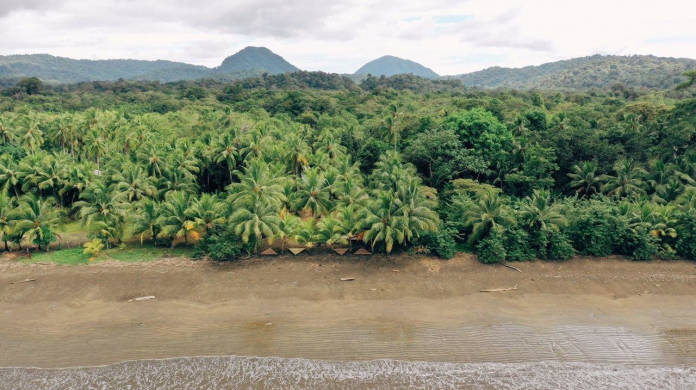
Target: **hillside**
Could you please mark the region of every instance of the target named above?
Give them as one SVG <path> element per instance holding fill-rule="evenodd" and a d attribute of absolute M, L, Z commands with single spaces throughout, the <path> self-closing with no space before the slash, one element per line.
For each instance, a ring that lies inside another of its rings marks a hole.
<path fill-rule="evenodd" d="M 20 55 L 0 56 L 0 78 L 18 78 L 36 76 L 47 82 L 70 83 L 85 81 L 129 79 L 152 79 L 164 81 L 184 80 L 202 78 L 211 71 L 206 67 L 168 61 L 119 60 L 78 60 L 44 54 L 35 54 L 33 55 Z"/>
<path fill-rule="evenodd" d="M 299 69 L 285 60 L 285 59 L 264 47 L 247 47 L 233 55 L 226 58 L 218 68 L 214 69 L 218 72 L 225 73 L 233 73 L 243 71 L 253 71 L 255 70 L 272 74 L 279 74 L 298 71 Z"/>
<path fill-rule="evenodd" d="M 108 60 L 79 60 L 43 54 L 0 56 L 0 79 L 8 79 L 15 80 L 25 77 L 36 76 L 48 83 L 73 83 L 85 81 L 112 81 L 120 79 L 133 80 L 154 80 L 165 82 L 206 78 L 236 79 L 259 75 L 264 72 L 274 74 L 297 71 L 298 69 L 268 49 L 248 47 L 225 59 L 219 67 L 213 69 L 201 66 L 163 60 L 151 61 L 122 59 Z"/>
<path fill-rule="evenodd" d="M 391 76 L 399 74 L 412 74 L 420 77 L 432 79 L 438 78 L 440 76 L 432 70 L 416 62 L 392 56 L 384 56 L 365 64 L 354 73 L 357 75 L 365 75 L 370 74 L 374 76 Z"/>
<path fill-rule="evenodd" d="M 684 80 L 683 73 L 691 69 L 696 69 L 696 60 L 647 56 L 594 56 L 585 57 L 548 63 L 538 66 L 530 66 L 519 68 L 492 67 L 481 71 L 453 76 L 467 86 L 487 88 L 503 87 L 507 88 L 574 89 L 605 88 L 617 84 L 623 84 L 631 87 L 661 89 L 672 88 Z"/>

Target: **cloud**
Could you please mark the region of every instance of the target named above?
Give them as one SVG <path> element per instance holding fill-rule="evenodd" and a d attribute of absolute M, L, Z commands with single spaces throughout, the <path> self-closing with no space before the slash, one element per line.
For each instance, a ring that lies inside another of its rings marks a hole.
<path fill-rule="evenodd" d="M 48 8 L 58 5 L 64 1 L 62 0 L 2 0 L 0 3 L 0 17 L 4 16 L 10 13 L 15 11 L 28 10 L 36 10 Z"/>
<path fill-rule="evenodd" d="M 77 58 L 123 58 L 166 59 L 210 66 L 216 66 L 227 56 L 248 45 L 266 46 L 300 68 L 338 72 L 352 72 L 366 62 L 385 54 L 411 59 L 433 69 L 440 74 L 464 73 L 490 66 L 522 66 L 597 53 L 650 54 L 693 58 L 696 48 L 692 27 L 696 24 L 696 3 L 689 0 L 665 0 L 655 3 L 620 0 L 586 0 L 579 2 L 548 0 L 431 0 L 427 2 L 416 0 L 118 0 L 0 0 L 0 54 L 43 52 Z"/>

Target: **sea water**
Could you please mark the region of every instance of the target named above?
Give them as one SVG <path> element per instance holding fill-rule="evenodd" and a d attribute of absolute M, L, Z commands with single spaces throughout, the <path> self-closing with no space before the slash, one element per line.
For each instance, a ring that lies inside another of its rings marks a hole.
<path fill-rule="evenodd" d="M 658 366 L 546 362 L 506 363 L 449 363 L 391 360 L 351 361 L 330 361 L 292 358 L 224 356 L 220 357 L 195 357 L 131 361 L 106 366 L 57 369 L 19 368 L 0 368 L 0 389 L 230 389 L 242 388 L 265 389 L 501 389 L 696 389 L 696 366 Z"/>

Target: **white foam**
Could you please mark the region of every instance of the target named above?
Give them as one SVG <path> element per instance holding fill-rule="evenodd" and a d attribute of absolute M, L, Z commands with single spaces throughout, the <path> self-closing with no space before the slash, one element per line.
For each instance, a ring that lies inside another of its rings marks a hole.
<path fill-rule="evenodd" d="M 341 362 L 290 358 L 225 356 L 227 357 L 198 357 L 132 361 L 105 366 L 58 369 L 18 368 L 0 368 L 0 389 L 208 389 L 231 388 L 298 389 L 347 389 L 360 388 L 399 389 L 403 388 L 476 389 L 685 389 L 696 388 L 696 366 L 656 366 L 546 362 L 532 363 L 446 363 L 391 360 L 353 361 Z"/>

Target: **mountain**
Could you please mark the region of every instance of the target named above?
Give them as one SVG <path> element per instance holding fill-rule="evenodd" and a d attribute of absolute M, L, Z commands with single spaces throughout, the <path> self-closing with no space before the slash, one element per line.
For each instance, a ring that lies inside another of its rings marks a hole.
<path fill-rule="evenodd" d="M 216 71 L 223 73 L 233 73 L 243 71 L 259 71 L 271 74 L 279 74 L 299 71 L 299 69 L 286 61 L 285 59 L 264 47 L 253 47 L 249 46 L 233 55 L 226 58 L 219 67 L 215 68 Z"/>
<path fill-rule="evenodd" d="M 618 84 L 634 88 L 671 89 L 686 79 L 682 74 L 696 68 L 696 60 L 691 59 L 648 56 L 607 56 L 596 55 L 519 68 L 494 67 L 471 73 L 441 77 L 431 70 L 415 62 L 391 56 L 384 56 L 365 64 L 352 75 L 346 75 L 356 82 L 362 82 L 368 74 L 390 76 L 401 75 L 389 82 L 395 86 L 408 86 L 412 88 L 417 82 L 404 76 L 411 75 L 434 80 L 460 80 L 464 86 L 484 88 L 553 89 L 577 90 L 595 88 L 608 88 Z M 259 76 L 264 73 L 273 75 L 299 71 L 299 69 L 265 47 L 247 47 L 222 61 L 220 66 L 214 68 L 164 60 L 150 61 L 125 59 L 103 60 L 78 60 L 44 54 L 0 56 L 0 85 L 12 85 L 21 78 L 35 76 L 48 83 L 72 83 L 85 81 L 144 80 L 154 80 L 166 82 L 209 78 L 223 80 L 233 80 Z M 449 84 L 437 84 L 428 88 L 451 88 Z"/>
<path fill-rule="evenodd" d="M 387 76 L 391 76 L 399 74 L 412 74 L 421 77 L 431 79 L 435 79 L 440 76 L 432 70 L 422 65 L 412 61 L 392 56 L 384 56 L 367 63 L 355 72 L 356 75 L 362 75 L 371 74 L 374 76 L 379 76 L 383 75 Z"/>
<path fill-rule="evenodd" d="M 229 79 L 236 79 L 259 75 L 263 73 L 277 74 L 297 71 L 298 69 L 266 48 L 248 47 L 225 59 L 219 67 L 215 68 L 162 60 L 152 61 L 122 59 L 108 60 L 79 60 L 42 54 L 0 56 L 0 79 L 17 79 L 34 76 L 50 83 L 72 83 L 86 81 L 112 81 L 120 79 L 135 80 L 156 80 L 165 82 L 206 78 Z"/>
<path fill-rule="evenodd" d="M 36 76 L 46 82 L 71 83 L 85 81 L 131 79 L 154 79 L 162 81 L 202 78 L 211 70 L 205 67 L 169 61 L 117 60 L 77 60 L 43 54 L 34 55 L 20 55 L 0 56 L 0 78 L 18 78 Z"/>
<path fill-rule="evenodd" d="M 616 84 L 639 88 L 664 89 L 672 88 L 684 80 L 683 73 L 696 67 L 696 60 L 691 59 L 658 57 L 642 55 L 628 56 L 609 56 L 596 55 L 548 63 L 542 65 L 517 68 L 492 67 L 481 71 L 449 77 L 458 79 L 466 86 L 486 88 L 551 89 L 575 89 L 606 88 Z"/>

